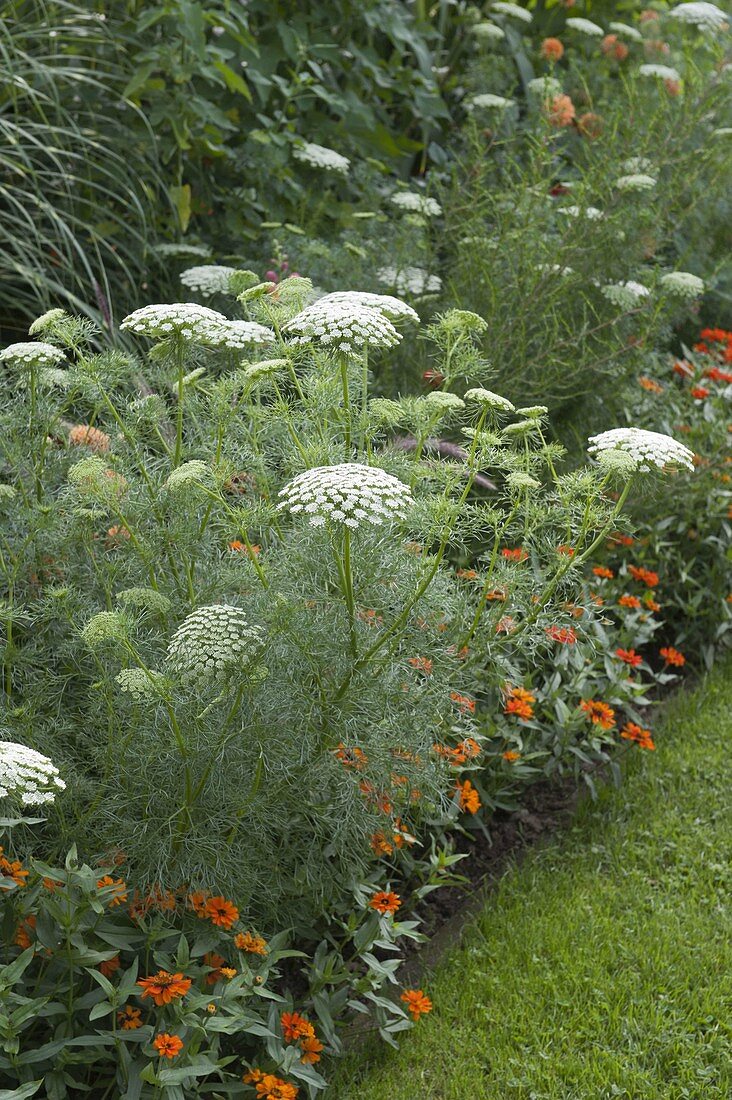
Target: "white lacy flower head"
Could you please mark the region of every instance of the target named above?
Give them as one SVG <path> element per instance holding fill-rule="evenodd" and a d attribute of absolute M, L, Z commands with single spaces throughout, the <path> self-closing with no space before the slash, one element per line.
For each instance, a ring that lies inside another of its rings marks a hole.
<path fill-rule="evenodd" d="M 165 678 L 160 672 L 153 670 L 145 670 L 137 668 L 123 669 L 115 679 L 121 690 L 130 695 L 137 702 L 152 698 L 158 698 L 163 695 L 166 682 Z"/>
<path fill-rule="evenodd" d="M 516 4 L 512 3 L 507 0 L 497 0 L 492 5 L 491 10 L 507 16 L 515 18 L 526 23 L 531 23 L 533 18 L 530 12 Z"/>
<path fill-rule="evenodd" d="M 633 427 L 612 429 L 589 438 L 588 452 L 600 460 L 603 454 L 620 450 L 629 455 L 632 459 L 636 470 L 643 472 L 651 471 L 654 467 L 661 470 L 671 467 L 684 467 L 693 471 L 693 452 L 684 445 L 667 435 Z"/>
<path fill-rule="evenodd" d="M 487 21 L 476 24 L 472 28 L 472 32 L 479 41 L 499 41 L 505 38 L 505 32 L 495 24 Z"/>
<path fill-rule="evenodd" d="M 380 468 L 353 463 L 314 468 L 298 475 L 278 493 L 282 500 L 278 509 L 295 514 L 302 513 L 312 525 L 318 527 L 330 522 L 354 529 L 366 523 L 377 526 L 396 519 L 402 519 L 413 500 L 410 488 L 397 478 Z"/>
<path fill-rule="evenodd" d="M 211 256 L 211 249 L 207 246 L 197 245 L 186 243 L 164 243 L 153 246 L 154 250 L 159 256 L 172 258 L 187 257 L 191 256 L 206 259 Z"/>
<path fill-rule="evenodd" d="M 641 33 L 637 28 L 621 22 L 609 22 L 609 29 L 619 35 L 624 36 L 634 41 L 642 41 L 643 37 Z"/>
<path fill-rule="evenodd" d="M 574 269 L 568 266 L 563 266 L 556 263 L 545 264 L 544 262 L 536 265 L 537 270 L 548 273 L 555 274 L 560 274 L 566 276 L 574 274 Z"/>
<path fill-rule="evenodd" d="M 228 293 L 230 276 L 235 273 L 236 268 L 218 265 L 205 265 L 188 268 L 180 274 L 180 282 L 186 287 L 197 292 L 206 297 L 219 293 Z"/>
<path fill-rule="evenodd" d="M 56 307 L 49 310 L 34 320 L 31 324 L 28 331 L 29 335 L 36 335 L 44 332 L 53 327 L 59 322 L 67 319 L 69 315 L 61 308 Z"/>
<path fill-rule="evenodd" d="M 534 95 L 544 100 L 552 98 L 558 95 L 562 92 L 562 85 L 555 77 L 549 76 L 541 76 L 529 80 L 527 86 L 529 92 Z"/>
<path fill-rule="evenodd" d="M 497 109 L 502 110 L 514 105 L 515 100 L 491 93 L 482 93 L 473 97 L 467 104 L 467 109 L 471 110 L 476 109 Z"/>
<path fill-rule="evenodd" d="M 436 200 L 428 196 L 411 191 L 396 191 L 391 197 L 392 204 L 407 212 L 418 213 L 425 217 L 434 217 L 442 214 L 442 208 Z"/>
<path fill-rule="evenodd" d="M 211 346 L 223 347 L 234 349 L 243 349 L 252 344 L 260 345 L 273 343 L 276 339 L 274 331 L 259 323 L 245 320 L 227 320 L 221 327 L 218 343 Z"/>
<path fill-rule="evenodd" d="M 329 148 L 315 143 L 305 142 L 304 144 L 295 146 L 293 150 L 293 156 L 302 162 L 314 167 L 337 172 L 344 175 L 348 173 L 350 166 L 350 160 L 346 157 Z"/>
<path fill-rule="evenodd" d="M 400 299 L 390 295 L 356 291 L 343 291 L 328 294 L 318 300 L 317 304 L 328 301 L 337 302 L 343 302 L 366 306 L 377 310 L 391 321 L 406 319 L 419 322 L 420 318 L 416 311 L 409 305 Z"/>
<path fill-rule="evenodd" d="M 566 26 L 586 35 L 596 37 L 604 37 L 605 33 L 602 27 L 595 23 L 587 19 L 580 17 L 571 17 L 566 19 Z"/>
<path fill-rule="evenodd" d="M 618 178 L 615 183 L 616 188 L 623 191 L 646 191 L 651 190 L 657 185 L 657 180 L 650 175 L 639 173 L 622 176 Z"/>
<path fill-rule="evenodd" d="M 327 297 L 317 301 L 299 313 L 283 326 L 283 334 L 294 344 L 320 343 L 327 348 L 348 354 L 357 352 L 367 346 L 391 348 L 399 343 L 402 336 L 380 310 L 351 300 L 335 302 Z"/>
<path fill-rule="evenodd" d="M 732 127 L 718 127 L 713 130 L 711 136 L 716 137 L 729 137 L 732 133 Z"/>
<path fill-rule="evenodd" d="M 66 785 L 59 775 L 59 771 L 50 759 L 33 749 L 21 744 L 10 741 L 0 741 L 0 799 L 11 798 L 24 806 L 42 805 L 53 802 L 58 791 L 65 789 Z"/>
<path fill-rule="evenodd" d="M 694 2 L 682 3 L 678 5 L 669 12 L 668 16 L 687 24 L 696 26 L 704 31 L 721 29 L 729 26 L 730 16 L 715 5 L 704 0 L 694 0 Z"/>
<path fill-rule="evenodd" d="M 186 618 L 170 640 L 165 664 L 187 688 L 196 689 L 215 684 L 220 685 L 259 656 L 263 643 L 263 634 L 260 628 L 249 624 L 242 610 L 234 606 L 223 604 L 198 608 Z"/>
<path fill-rule="evenodd" d="M 9 345 L 0 352 L 0 363 L 4 362 L 13 366 L 28 367 L 50 367 L 55 366 L 65 358 L 64 352 L 53 345 L 39 341 L 37 342 L 21 342 Z"/>
<path fill-rule="evenodd" d="M 414 266 L 408 266 L 400 268 L 388 266 L 379 269 L 376 274 L 378 279 L 386 285 L 391 286 L 400 293 L 409 293 L 419 296 L 439 292 L 442 287 L 442 281 L 439 276 L 431 274 L 424 269 Z"/>
<path fill-rule="evenodd" d="M 656 170 L 652 161 L 647 158 L 638 156 L 626 159 L 621 166 L 624 172 L 631 174 L 643 174 L 650 173 Z"/>
<path fill-rule="evenodd" d="M 558 208 L 559 213 L 573 217 L 585 217 L 590 220 L 601 220 L 604 216 L 603 212 L 599 209 L 593 206 L 581 207 L 577 205 L 571 205 Z"/>
<path fill-rule="evenodd" d="M 640 66 L 638 71 L 640 76 L 646 76 L 658 79 L 667 80 L 677 82 L 681 80 L 680 74 L 675 68 L 659 64 L 647 63 Z"/>
<path fill-rule="evenodd" d="M 615 284 L 609 284 L 600 288 L 603 296 L 616 305 L 623 309 L 632 309 L 651 294 L 649 288 L 636 281 L 630 280 Z"/>
<path fill-rule="evenodd" d="M 102 611 L 93 616 L 79 633 L 81 637 L 92 650 L 107 643 L 123 643 L 128 635 L 129 621 L 125 615 L 119 612 L 109 611 Z"/>
<path fill-rule="evenodd" d="M 155 304 L 142 307 L 128 316 L 121 322 L 120 327 L 154 339 L 164 339 L 176 336 L 184 340 L 210 347 L 240 349 L 252 343 L 268 343 L 275 339 L 274 333 L 264 326 L 248 321 L 229 320 L 223 314 L 196 303 L 177 303 L 173 304 Z"/>
<path fill-rule="evenodd" d="M 484 408 L 493 409 L 500 412 L 511 413 L 515 411 L 515 407 L 512 402 L 502 396 L 483 388 L 473 388 L 465 392 L 464 398 L 466 402 L 475 402 Z"/>
<path fill-rule="evenodd" d="M 421 400 L 422 406 L 427 406 L 431 413 L 444 417 L 462 410 L 466 403 L 457 395 L 450 392 L 436 390 L 424 396 Z"/>
<path fill-rule="evenodd" d="M 667 273 L 661 277 L 660 284 L 664 290 L 673 295 L 689 299 L 697 298 L 704 293 L 705 287 L 703 279 L 691 273 L 678 271 Z"/>

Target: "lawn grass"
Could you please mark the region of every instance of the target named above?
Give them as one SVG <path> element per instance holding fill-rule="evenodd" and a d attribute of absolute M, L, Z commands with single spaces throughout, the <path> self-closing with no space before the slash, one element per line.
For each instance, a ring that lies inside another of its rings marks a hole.
<path fill-rule="evenodd" d="M 583 803 L 571 828 L 507 873 L 455 951 L 421 982 L 436 1006 L 403 1040 L 399 1053 L 369 1043 L 349 1054 L 327 1095 L 342 1100 L 678 1100 L 731 1100 L 732 1088 L 732 663 L 726 662 L 694 691 L 673 698 L 656 730 L 657 751 L 632 758 L 622 790 L 604 789 L 597 803 Z"/>

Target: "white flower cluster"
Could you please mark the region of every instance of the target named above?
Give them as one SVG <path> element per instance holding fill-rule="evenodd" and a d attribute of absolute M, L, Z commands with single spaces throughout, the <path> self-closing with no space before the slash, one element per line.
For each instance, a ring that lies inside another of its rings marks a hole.
<path fill-rule="evenodd" d="M 507 0 L 497 0 L 492 5 L 491 11 L 515 18 L 526 23 L 532 22 L 532 15 L 530 12 L 516 4 L 512 3 Z"/>
<path fill-rule="evenodd" d="M 135 702 L 140 702 L 152 698 L 158 698 L 163 694 L 165 685 L 165 678 L 161 673 L 154 670 L 147 671 L 137 668 L 122 669 L 115 679 L 121 690 L 132 697 Z"/>
<path fill-rule="evenodd" d="M 495 24 L 487 21 L 472 26 L 472 32 L 479 41 L 499 41 L 505 38 L 505 32 Z"/>
<path fill-rule="evenodd" d="M 644 157 L 631 157 L 624 161 L 621 166 L 624 172 L 631 174 L 647 174 L 657 170 L 652 161 Z"/>
<path fill-rule="evenodd" d="M 378 526 L 390 520 L 403 518 L 413 499 L 409 487 L 392 475 L 380 468 L 354 463 L 344 463 L 338 465 L 314 468 L 298 475 L 279 492 L 283 499 L 278 508 L 295 514 L 304 513 L 312 526 L 323 526 L 328 520 L 354 529 L 366 523 Z"/>
<path fill-rule="evenodd" d="M 491 93 L 482 93 L 475 96 L 467 103 L 467 110 L 480 109 L 506 109 L 514 104 L 515 100 Z"/>
<path fill-rule="evenodd" d="M 529 92 L 533 95 L 539 96 L 544 100 L 549 99 L 558 95 L 562 92 L 562 85 L 555 77 L 549 76 L 542 76 L 529 79 L 527 86 Z"/>
<path fill-rule="evenodd" d="M 566 19 L 566 26 L 586 35 L 596 37 L 604 37 L 605 32 L 599 25 L 587 19 L 580 17 L 571 17 Z"/>
<path fill-rule="evenodd" d="M 425 217 L 435 217 L 442 214 L 442 209 L 439 203 L 433 198 L 410 191 L 396 191 L 391 197 L 392 204 L 407 212 L 418 213 Z"/>
<path fill-rule="evenodd" d="M 670 80 L 676 82 L 680 81 L 681 77 L 679 72 L 675 68 L 659 64 L 649 63 L 640 65 L 638 72 L 642 76 L 646 76 L 664 80 Z"/>
<path fill-rule="evenodd" d="M 724 28 L 729 25 L 730 17 L 716 5 L 705 0 L 693 0 L 693 2 L 679 4 L 668 13 L 669 17 L 677 19 L 681 22 L 699 27 L 703 31 L 711 31 Z"/>
<path fill-rule="evenodd" d="M 615 183 L 616 188 L 622 191 L 646 191 L 651 190 L 657 185 L 657 180 L 652 176 L 640 173 L 622 176 L 618 178 Z"/>
<path fill-rule="evenodd" d="M 440 292 L 442 286 L 442 281 L 439 276 L 431 274 L 421 268 L 414 266 L 399 268 L 389 266 L 380 268 L 377 272 L 377 278 L 386 285 L 391 286 L 400 293 L 410 293 L 417 296 Z"/>
<path fill-rule="evenodd" d="M 667 435 L 633 427 L 612 429 L 589 438 L 588 452 L 598 458 L 607 452 L 622 451 L 631 457 L 637 471 L 648 472 L 654 467 L 663 470 L 668 467 L 682 466 L 693 471 L 693 452 L 684 445 Z"/>
<path fill-rule="evenodd" d="M 57 791 L 65 789 L 66 785 L 59 775 L 59 771 L 49 759 L 35 750 L 24 745 L 9 741 L 0 741 L 0 798 L 12 798 L 27 806 L 40 805 L 54 801 Z"/>
<path fill-rule="evenodd" d="M 642 41 L 643 37 L 641 33 L 637 28 L 621 22 L 609 22 L 609 29 L 619 35 L 627 37 L 634 41 Z"/>
<path fill-rule="evenodd" d="M 601 220 L 604 216 L 603 212 L 599 209 L 593 206 L 588 206 L 583 208 L 576 205 L 572 205 L 559 208 L 559 213 L 573 217 L 578 217 L 583 216 L 590 220 Z"/>
<path fill-rule="evenodd" d="M 667 273 L 660 278 L 660 286 L 669 293 L 683 298 L 694 299 L 704 293 L 705 287 L 704 281 L 699 277 L 691 273 L 678 271 Z"/>
<path fill-rule="evenodd" d="M 210 297 L 218 293 L 227 293 L 229 289 L 229 282 L 231 275 L 235 273 L 236 268 L 218 265 L 205 265 L 188 268 L 180 274 L 180 282 L 189 289 L 196 291 L 206 297 Z"/>
<path fill-rule="evenodd" d="M 177 303 L 173 304 L 154 304 L 142 307 L 123 319 L 119 327 L 151 338 L 162 339 L 178 336 L 184 340 L 210 347 L 240 349 L 252 343 L 265 343 L 274 341 L 275 334 L 264 326 L 249 321 L 229 320 L 222 314 L 207 307 L 194 303 Z"/>
<path fill-rule="evenodd" d="M 331 296 L 325 296 L 299 313 L 283 326 L 283 333 L 295 344 L 318 342 L 328 348 L 346 353 L 352 353 L 368 345 L 387 348 L 397 345 L 402 337 L 389 320 L 379 309 L 351 300 L 333 300 Z"/>
<path fill-rule="evenodd" d="M 297 145 L 293 150 L 293 156 L 300 161 L 314 167 L 337 172 L 346 175 L 350 167 L 350 160 L 346 157 L 329 148 L 315 143 L 306 142 L 302 145 Z"/>
<path fill-rule="evenodd" d="M 249 624 L 242 610 L 237 607 L 225 604 L 201 607 L 188 616 L 174 634 L 169 643 L 166 662 L 167 666 L 186 687 L 194 690 L 213 684 L 223 684 L 238 670 L 252 661 L 262 649 L 262 630 Z"/>
<path fill-rule="evenodd" d="M 419 314 L 409 305 L 400 299 L 393 296 L 361 291 L 342 291 L 329 294 L 318 300 L 318 304 L 326 301 L 350 303 L 376 309 L 391 321 L 406 319 L 419 322 Z"/>
<path fill-rule="evenodd" d="M 485 408 L 493 409 L 501 412 L 510 413 L 515 412 L 515 407 L 511 401 L 502 396 L 483 388 L 475 388 L 467 390 L 464 396 L 466 401 L 471 402 L 475 402 Z"/>
<path fill-rule="evenodd" d="M 545 264 L 547 263 L 541 263 L 536 265 L 537 270 L 550 274 L 560 274 L 566 276 L 574 274 L 574 269 L 568 266 L 563 266 L 556 263 Z"/>
<path fill-rule="evenodd" d="M 611 284 L 601 287 L 601 293 L 610 301 L 621 308 L 626 310 L 634 308 L 644 299 L 650 295 L 650 289 L 636 281 L 630 280 L 623 283 Z"/>
<path fill-rule="evenodd" d="M 30 367 L 35 366 L 47 367 L 56 365 L 65 358 L 63 351 L 53 345 L 38 341 L 40 342 L 22 342 L 9 345 L 0 352 L 0 362 L 5 362 L 10 364 Z"/>

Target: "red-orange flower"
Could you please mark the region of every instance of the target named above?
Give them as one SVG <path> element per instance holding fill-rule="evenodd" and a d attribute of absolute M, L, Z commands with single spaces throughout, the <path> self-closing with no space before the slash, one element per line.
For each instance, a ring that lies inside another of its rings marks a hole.
<path fill-rule="evenodd" d="M 459 805 L 462 812 L 473 814 L 478 812 L 482 805 L 479 794 L 470 781 L 466 779 L 456 786 L 459 796 Z"/>
<path fill-rule="evenodd" d="M 621 738 L 632 741 L 638 744 L 640 748 L 653 751 L 655 746 L 649 729 L 645 729 L 634 723 L 629 720 L 621 731 Z"/>
<path fill-rule="evenodd" d="M 25 880 L 28 876 L 29 872 L 22 867 L 22 863 L 17 860 L 10 860 L 3 855 L 4 848 L 0 847 L 0 877 L 11 879 L 17 887 L 23 888 L 26 884 Z M 7 890 L 11 887 L 3 887 Z"/>
<path fill-rule="evenodd" d="M 185 978 L 182 973 L 171 974 L 161 969 L 153 976 L 138 980 L 136 984 L 142 988 L 141 998 L 151 997 L 157 1006 L 162 1006 L 170 1003 L 177 998 L 185 996 L 191 985 L 191 979 Z"/>
<path fill-rule="evenodd" d="M 566 644 L 570 645 L 575 644 L 577 640 L 577 636 L 575 632 L 572 628 L 560 627 L 556 625 L 545 628 L 545 632 L 549 638 L 561 644 Z"/>
<path fill-rule="evenodd" d="M 109 959 L 101 961 L 98 965 L 98 969 L 102 975 L 108 978 L 120 968 L 121 964 L 120 956 L 119 953 Z"/>
<path fill-rule="evenodd" d="M 118 906 L 127 901 L 128 896 L 125 882 L 121 879 L 113 879 L 111 876 L 107 875 L 97 881 L 97 889 L 102 889 L 109 888 L 109 896 L 108 901 L 110 908 Z"/>
<path fill-rule="evenodd" d="M 691 396 L 696 399 L 700 400 L 704 399 L 709 396 L 711 391 L 707 388 L 702 386 L 694 386 L 690 391 Z"/>
<path fill-rule="evenodd" d="M 369 901 L 369 907 L 384 915 L 389 914 L 394 914 L 401 905 L 401 900 L 398 894 L 393 892 L 379 891 L 373 895 Z"/>
<path fill-rule="evenodd" d="M 519 546 L 518 548 L 504 548 L 501 552 L 503 557 L 508 560 L 523 562 L 528 558 L 528 552 Z"/>
<path fill-rule="evenodd" d="M 620 606 L 632 609 L 638 609 L 641 605 L 640 601 L 637 597 L 625 594 L 619 598 L 618 602 Z"/>
<path fill-rule="evenodd" d="M 184 1045 L 183 1041 L 177 1036 L 165 1032 L 157 1035 L 153 1041 L 152 1045 L 157 1051 L 160 1058 L 164 1057 L 170 1059 L 177 1057 Z"/>
<path fill-rule="evenodd" d="M 214 952 L 207 952 L 203 958 L 203 964 L 208 967 L 212 968 L 205 978 L 206 984 L 214 986 L 221 976 L 221 968 L 225 963 L 225 958 Z"/>
<path fill-rule="evenodd" d="M 210 897 L 206 902 L 206 917 L 215 925 L 226 929 L 230 929 L 239 917 L 239 911 L 235 905 L 222 896 Z"/>
<path fill-rule="evenodd" d="M 516 715 L 520 719 L 527 720 L 532 718 L 534 714 L 533 705 L 536 701 L 536 697 L 528 691 L 520 687 L 514 687 L 510 685 L 506 685 L 506 702 L 503 713 Z"/>
<path fill-rule="evenodd" d="M 591 570 L 595 576 L 605 579 L 614 579 L 614 571 L 605 566 L 596 566 Z"/>
<path fill-rule="evenodd" d="M 345 767 L 360 770 L 368 763 L 368 759 L 363 750 L 357 747 L 346 747 L 342 741 L 334 751 L 335 758 Z"/>
<path fill-rule="evenodd" d="M 474 700 L 473 700 L 454 691 L 450 693 L 450 700 L 455 703 L 461 711 L 472 713 L 475 711 L 476 704 Z"/>
<path fill-rule="evenodd" d="M 507 750 L 502 755 L 503 760 L 509 763 L 513 763 L 521 758 L 521 754 L 517 752 L 512 750 Z"/>
<path fill-rule="evenodd" d="M 544 111 L 548 121 L 553 126 L 559 128 L 570 126 L 575 118 L 575 107 L 570 97 L 563 93 L 552 97 L 544 103 Z"/>
<path fill-rule="evenodd" d="M 301 1056 L 300 1061 L 305 1064 L 313 1064 L 319 1061 L 321 1053 L 325 1046 L 314 1036 L 303 1038 L 300 1042 L 300 1047 L 303 1052 Z"/>
<path fill-rule="evenodd" d="M 243 1079 L 244 1083 L 254 1083 L 258 1100 L 295 1100 L 300 1090 L 295 1086 L 290 1084 L 272 1074 L 266 1074 L 259 1070 L 253 1070 L 246 1074 Z"/>
<path fill-rule="evenodd" d="M 140 1009 L 127 1004 L 122 1010 L 117 1013 L 117 1019 L 119 1027 L 124 1030 L 134 1030 L 142 1026 L 141 1013 Z"/>
<path fill-rule="evenodd" d="M 633 565 L 628 565 L 628 571 L 635 580 L 640 581 L 645 584 L 650 588 L 658 586 L 659 581 L 659 575 L 655 572 L 641 567 L 637 567 Z"/>
<path fill-rule="evenodd" d="M 413 1020 L 416 1021 L 423 1015 L 428 1013 L 432 1010 L 433 1005 L 430 999 L 420 988 L 416 990 L 406 990 L 401 994 L 400 998 L 405 1004 Z"/>
<path fill-rule="evenodd" d="M 310 1038 L 315 1034 L 314 1027 L 307 1018 L 297 1012 L 285 1012 L 281 1014 L 280 1021 L 284 1039 L 286 1043 L 296 1042 L 304 1038 Z"/>
<path fill-rule="evenodd" d="M 677 667 L 682 667 L 686 662 L 685 656 L 679 651 L 673 647 L 664 647 L 660 649 L 660 654 L 664 659 L 665 663 Z"/>
<path fill-rule="evenodd" d="M 408 662 L 412 667 L 428 676 L 432 674 L 433 668 L 433 660 L 425 657 L 410 657 Z"/>
<path fill-rule="evenodd" d="M 564 47 L 562 43 L 559 39 L 552 37 L 547 37 L 541 42 L 540 53 L 543 58 L 551 62 L 555 62 L 561 59 L 564 53 Z"/>
<path fill-rule="evenodd" d="M 639 385 L 647 391 L 657 394 L 663 393 L 664 389 L 663 385 L 651 378 L 646 376 L 642 376 L 638 378 Z"/>
<path fill-rule="evenodd" d="M 618 36 L 614 34 L 608 34 L 603 39 L 601 43 L 602 52 L 618 61 L 623 61 L 628 57 L 629 49 L 623 42 L 619 41 Z"/>
<path fill-rule="evenodd" d="M 581 700 L 580 707 L 585 713 L 590 721 L 594 724 L 600 725 L 603 729 L 608 730 L 612 728 L 615 724 L 615 713 L 612 707 L 603 702 L 594 700 Z"/>
<path fill-rule="evenodd" d="M 267 943 L 262 937 L 247 932 L 245 933 L 238 933 L 234 938 L 234 943 L 237 948 L 245 952 L 261 956 L 265 956 L 268 950 Z"/>
<path fill-rule="evenodd" d="M 642 656 L 636 652 L 633 648 L 628 649 L 618 648 L 616 650 L 616 655 L 620 660 L 634 668 L 638 667 L 642 664 L 643 660 Z"/>

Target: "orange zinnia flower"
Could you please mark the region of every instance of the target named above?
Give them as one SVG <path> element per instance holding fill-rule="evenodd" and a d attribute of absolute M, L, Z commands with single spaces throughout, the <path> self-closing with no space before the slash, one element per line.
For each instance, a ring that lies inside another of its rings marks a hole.
<path fill-rule="evenodd" d="M 503 713 L 512 714 L 523 720 L 531 719 L 534 716 L 533 705 L 536 701 L 536 697 L 528 691 L 520 687 L 514 687 L 506 684 L 506 702 Z"/>
<path fill-rule="evenodd" d="M 616 655 L 620 660 L 634 668 L 640 667 L 644 659 L 632 648 L 627 650 L 619 647 L 616 651 Z"/>
<path fill-rule="evenodd" d="M 97 889 L 111 888 L 109 902 L 110 907 L 116 907 L 127 901 L 128 896 L 125 882 L 121 879 L 113 879 L 111 876 L 107 875 L 97 881 Z"/>
<path fill-rule="evenodd" d="M 612 728 L 615 724 L 615 713 L 612 707 L 603 702 L 594 700 L 581 700 L 580 707 L 586 714 L 589 720 L 594 724 L 600 725 L 603 729 L 608 730 Z"/>
<path fill-rule="evenodd" d="M 628 569 L 633 579 L 640 581 L 645 584 L 650 588 L 658 586 L 659 581 L 659 575 L 655 572 L 641 567 L 637 567 L 629 564 Z"/>
<path fill-rule="evenodd" d="M 267 943 L 262 937 L 247 932 L 245 933 L 238 933 L 234 938 L 234 943 L 237 948 L 245 952 L 261 956 L 265 956 L 268 950 Z"/>
<path fill-rule="evenodd" d="M 222 896 L 216 896 L 208 899 L 206 903 L 206 917 L 215 925 L 223 928 L 227 930 L 230 929 L 239 917 L 239 911 L 235 905 Z"/>
<path fill-rule="evenodd" d="M 199 918 L 205 918 L 207 914 L 206 907 L 209 895 L 202 891 L 197 891 L 187 897 L 188 904 Z"/>
<path fill-rule="evenodd" d="M 508 560 L 512 560 L 522 562 L 528 558 L 528 552 L 519 546 L 518 548 L 504 548 L 501 552 L 503 557 Z"/>
<path fill-rule="evenodd" d="M 4 848 L 0 847 L 0 877 L 4 877 L 13 880 L 16 886 L 20 888 L 27 886 L 25 880 L 28 876 L 29 872 L 22 867 L 22 863 L 16 859 L 11 861 L 3 855 Z"/>
<path fill-rule="evenodd" d="M 491 601 L 504 602 L 507 598 L 507 593 L 505 589 L 500 588 L 496 588 L 486 592 L 485 597 L 486 601 Z"/>
<path fill-rule="evenodd" d="M 34 914 L 27 914 L 21 921 L 16 928 L 13 941 L 15 945 L 24 950 L 31 946 L 31 935 L 36 927 L 37 919 Z"/>
<path fill-rule="evenodd" d="M 509 763 L 513 763 L 521 758 L 521 754 L 512 750 L 508 750 L 510 751 L 505 751 L 502 755 L 503 760 Z"/>
<path fill-rule="evenodd" d="M 177 1036 L 165 1032 L 157 1035 L 153 1041 L 152 1045 L 158 1052 L 159 1057 L 164 1057 L 170 1059 L 177 1057 L 184 1045 L 182 1040 Z"/>
<path fill-rule="evenodd" d="M 635 540 L 630 536 L 616 532 L 613 532 L 610 537 L 610 541 L 617 544 L 628 547 L 632 545 Z"/>
<path fill-rule="evenodd" d="M 185 996 L 191 985 L 191 979 L 185 978 L 182 973 L 171 974 L 164 970 L 160 970 L 153 976 L 138 980 L 136 984 L 143 989 L 141 996 L 143 1000 L 150 995 L 157 1006 L 162 1006 L 170 1003 L 177 998 Z"/>
<path fill-rule="evenodd" d="M 398 894 L 393 892 L 377 891 L 369 901 L 369 907 L 384 915 L 389 914 L 394 914 L 401 905 L 401 900 Z"/>
<path fill-rule="evenodd" d="M 610 568 L 603 566 L 597 566 L 592 569 L 593 574 L 599 578 L 608 579 L 614 579 L 614 572 Z"/>
<path fill-rule="evenodd" d="M 572 628 L 563 628 L 553 624 L 552 626 L 545 628 L 545 632 L 549 638 L 561 644 L 575 644 L 577 640 L 577 636 L 575 632 Z"/>
<path fill-rule="evenodd" d="M 461 711 L 465 712 L 474 713 L 476 705 L 475 701 L 457 692 L 450 692 L 450 698 L 458 707 Z"/>
<path fill-rule="evenodd" d="M 298 1041 L 305 1038 L 309 1038 L 314 1036 L 314 1027 L 306 1018 L 297 1012 L 285 1012 L 281 1014 L 280 1021 L 285 1042 L 289 1043 Z"/>
<path fill-rule="evenodd" d="M 550 62 L 555 62 L 561 59 L 564 53 L 564 47 L 562 43 L 559 39 L 552 37 L 546 37 L 541 44 L 540 51 L 541 57 Z"/>
<path fill-rule="evenodd" d="M 707 388 L 702 386 L 696 386 L 691 389 L 690 393 L 693 398 L 700 400 L 704 399 L 709 396 L 711 391 Z"/>
<path fill-rule="evenodd" d="M 682 667 L 686 662 L 685 656 L 679 651 L 673 647 L 664 647 L 660 649 L 660 654 L 664 659 L 665 663 L 677 667 Z"/>
<path fill-rule="evenodd" d="M 428 1013 L 432 1010 L 433 1005 L 430 999 L 420 988 L 416 990 L 406 990 L 401 994 L 400 999 L 405 1003 L 410 1014 L 415 1022 L 423 1015 Z"/>
<path fill-rule="evenodd" d="M 207 952 L 203 958 L 203 964 L 208 967 L 213 968 L 205 977 L 206 984 L 215 985 L 221 975 L 221 968 L 225 961 L 224 957 L 214 952 Z"/>
<path fill-rule="evenodd" d="M 649 729 L 644 729 L 629 720 L 621 731 L 621 737 L 634 742 L 638 744 L 640 748 L 652 751 L 656 749 Z"/>
<path fill-rule="evenodd" d="M 98 965 L 98 969 L 103 976 L 109 977 L 119 969 L 121 964 L 120 956 L 119 953 L 110 959 L 101 961 Z"/>
<path fill-rule="evenodd" d="M 321 1053 L 325 1046 L 314 1036 L 303 1038 L 300 1042 L 300 1046 L 303 1053 L 299 1061 L 305 1064 L 313 1064 L 319 1061 Z"/>
<path fill-rule="evenodd" d="M 333 752 L 336 758 L 345 768 L 354 768 L 359 771 L 368 763 L 368 759 L 363 750 L 357 747 L 346 747 L 342 741 Z"/>
<path fill-rule="evenodd" d="M 639 383 L 646 391 L 658 394 L 663 392 L 664 388 L 660 383 L 646 376 L 641 376 L 638 380 Z"/>
<path fill-rule="evenodd" d="M 456 787 L 459 797 L 459 802 L 460 810 L 466 813 L 474 814 L 478 812 L 482 805 L 479 794 L 470 781 L 466 779 L 462 783 L 458 783 Z"/>
<path fill-rule="evenodd" d="M 638 609 L 641 605 L 640 601 L 637 597 L 626 594 L 619 598 L 618 602 L 620 606 L 632 609 Z"/>
<path fill-rule="evenodd" d="M 456 576 L 461 579 L 470 580 L 475 580 L 478 575 L 476 571 L 472 569 L 458 568 L 456 571 Z"/>
<path fill-rule="evenodd" d="M 550 125 L 558 128 L 570 126 L 575 118 L 575 107 L 570 97 L 565 94 L 559 94 L 546 101 L 544 105 L 544 110 Z"/>
<path fill-rule="evenodd" d="M 122 1010 L 117 1013 L 117 1021 L 121 1029 L 126 1030 L 134 1030 L 142 1026 L 141 1013 L 140 1009 L 127 1004 Z"/>
<path fill-rule="evenodd" d="M 298 1088 L 271 1074 L 265 1074 L 257 1082 L 255 1086 L 258 1100 L 295 1100 L 299 1092 Z"/>
<path fill-rule="evenodd" d="M 370 845 L 375 855 L 379 856 L 386 855 L 392 855 L 394 850 L 393 846 L 388 840 L 383 832 L 375 832 L 370 839 Z"/>

